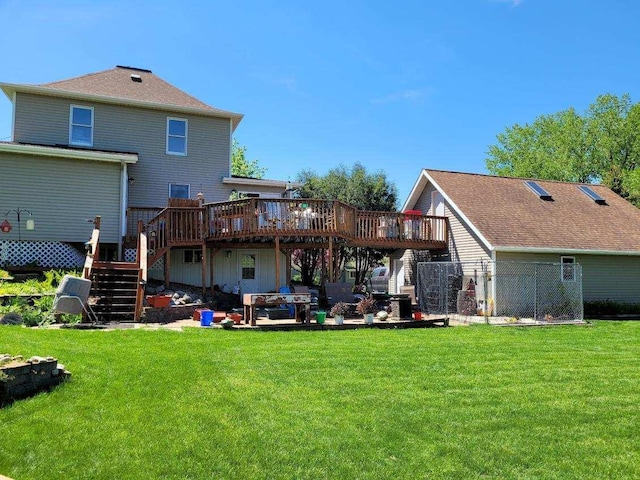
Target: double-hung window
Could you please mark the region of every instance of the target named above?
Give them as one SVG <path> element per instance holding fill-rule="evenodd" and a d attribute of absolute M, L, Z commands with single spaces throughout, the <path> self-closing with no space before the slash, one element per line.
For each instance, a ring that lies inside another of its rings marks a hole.
<path fill-rule="evenodd" d="M 88 107 L 73 105 L 70 106 L 69 137 L 69 145 L 93 146 L 93 136 L 94 114 L 93 107 Z"/>
<path fill-rule="evenodd" d="M 188 121 L 185 119 L 168 117 L 167 120 L 166 149 L 166 154 L 177 155 L 187 156 Z"/>
<path fill-rule="evenodd" d="M 563 256 L 561 258 L 561 280 L 564 282 L 572 282 L 576 281 L 575 257 Z"/>

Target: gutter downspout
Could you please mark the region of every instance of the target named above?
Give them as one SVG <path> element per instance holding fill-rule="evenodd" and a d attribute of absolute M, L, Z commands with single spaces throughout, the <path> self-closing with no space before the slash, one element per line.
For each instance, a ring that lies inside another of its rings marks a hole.
<path fill-rule="evenodd" d="M 496 271 L 497 267 L 496 258 L 496 251 L 494 247 L 491 251 L 491 270 L 492 288 L 493 310 L 495 312 L 497 312 L 497 304 L 496 291 L 497 293 L 496 284 Z M 496 316 L 496 313 L 490 312 L 494 316 Z M 485 306 L 488 307 L 488 305 Z"/>
<path fill-rule="evenodd" d="M 118 258 L 123 260 L 123 239 L 126 233 L 126 213 L 128 194 L 128 174 L 126 161 L 121 161 L 121 170 L 120 193 L 120 205 L 119 214 L 120 234 L 118 240 Z"/>

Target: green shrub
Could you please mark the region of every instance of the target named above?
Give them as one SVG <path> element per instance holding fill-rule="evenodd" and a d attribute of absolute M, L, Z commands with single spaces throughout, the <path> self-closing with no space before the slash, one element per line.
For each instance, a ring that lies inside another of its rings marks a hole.
<path fill-rule="evenodd" d="M 23 282 L 6 282 L 0 285 L 0 295 L 15 296 L 4 301 L 0 306 L 0 316 L 7 313 L 15 313 L 21 316 L 25 325 L 30 326 L 41 326 L 53 323 L 57 320 L 63 323 L 78 323 L 81 319 L 81 315 L 72 315 L 62 314 L 55 317 L 51 311 L 54 299 L 54 293 L 66 274 L 77 276 L 78 272 L 74 271 L 51 270 L 44 272 L 42 279 L 30 279 Z M 44 296 L 30 298 L 29 295 L 37 295 L 39 294 Z"/>
<path fill-rule="evenodd" d="M 49 270 L 44 272 L 42 279 L 29 279 L 22 282 L 3 282 L 0 286 L 0 295 L 25 295 L 41 293 L 54 293 L 58 287 L 63 277 L 67 274 L 75 276 L 79 276 L 79 272 L 74 270 L 67 271 L 61 270 Z M 0 277 L 2 277 L 1 272 Z"/>
<path fill-rule="evenodd" d="M 640 304 L 636 303 L 628 303 L 612 301 L 613 300 L 608 300 L 603 300 L 584 302 L 584 316 L 587 318 L 596 318 L 602 315 L 640 314 Z"/>

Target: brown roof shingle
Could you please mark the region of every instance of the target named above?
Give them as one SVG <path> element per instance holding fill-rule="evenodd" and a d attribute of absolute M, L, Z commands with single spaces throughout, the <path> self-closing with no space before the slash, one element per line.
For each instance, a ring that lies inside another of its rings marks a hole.
<path fill-rule="evenodd" d="M 542 200 L 524 184 L 526 179 L 430 170 L 424 170 L 493 247 L 517 247 L 551 249 L 572 249 L 606 251 L 640 252 L 640 210 L 603 185 L 587 185 L 607 202 L 603 205 L 598 204 L 577 188 L 582 184 L 543 180 L 534 180 L 552 196 L 552 201 Z"/>
<path fill-rule="evenodd" d="M 168 83 L 148 70 L 137 69 L 130 67 L 118 66 L 112 69 L 80 76 L 65 80 L 42 84 L 40 87 L 77 94 L 104 96 L 115 100 L 119 99 L 137 102 L 141 102 L 201 110 L 202 112 L 232 118 L 237 125 L 243 115 L 212 107 Z M 138 76 L 140 81 L 133 81 L 132 75 Z"/>

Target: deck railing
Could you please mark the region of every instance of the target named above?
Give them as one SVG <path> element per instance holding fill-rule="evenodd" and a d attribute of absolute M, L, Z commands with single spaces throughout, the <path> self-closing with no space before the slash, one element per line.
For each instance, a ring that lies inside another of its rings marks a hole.
<path fill-rule="evenodd" d="M 226 239 L 242 237 L 271 236 L 275 235 L 304 237 L 315 236 L 353 236 L 355 221 L 355 209 L 343 203 L 335 201 L 307 199 L 266 199 L 252 198 L 243 200 L 210 204 L 206 204 L 207 216 L 210 220 L 207 238 L 212 239 Z"/>
<path fill-rule="evenodd" d="M 130 208 L 129 213 L 132 219 L 140 219 L 145 216 L 149 217 L 145 224 L 151 250 L 161 251 L 172 246 L 184 246 L 200 244 L 204 241 L 250 240 L 259 237 L 300 238 L 302 242 L 305 237 L 339 237 L 359 246 L 377 246 L 383 248 L 415 248 L 423 245 L 429 248 L 442 248 L 446 246 L 448 229 L 446 217 L 408 214 L 397 212 L 360 211 L 342 202 L 316 199 L 278 199 L 251 198 L 239 200 L 206 204 L 201 207 L 169 207 L 161 210 L 146 208 L 142 209 Z M 128 219 L 127 225 L 132 225 L 133 221 Z"/>
<path fill-rule="evenodd" d="M 162 210 L 147 223 L 145 229 L 148 234 L 149 250 L 159 251 L 174 246 L 187 246 L 202 243 L 204 236 L 204 227 L 207 223 L 206 216 L 207 212 L 205 208 L 201 207 L 169 207 Z"/>
<path fill-rule="evenodd" d="M 149 224 L 153 218 L 157 216 L 163 209 L 162 208 L 148 207 L 132 207 L 127 209 L 126 222 L 127 229 L 126 230 L 125 243 L 131 244 L 137 242 L 137 234 L 138 222 L 142 221 L 145 226 Z"/>
<path fill-rule="evenodd" d="M 357 226 L 354 241 L 359 244 L 368 244 L 372 243 L 382 245 L 386 243 L 393 244 L 400 242 L 446 242 L 446 221 L 446 217 L 426 216 L 393 212 L 357 211 Z"/>

